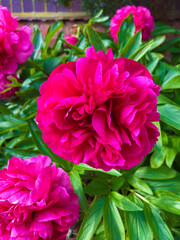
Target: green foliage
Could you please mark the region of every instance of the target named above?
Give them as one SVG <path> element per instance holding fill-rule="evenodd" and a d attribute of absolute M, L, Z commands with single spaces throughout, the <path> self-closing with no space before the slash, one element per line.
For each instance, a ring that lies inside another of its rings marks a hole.
<path fill-rule="evenodd" d="M 57 22 L 50 27 L 44 39 L 38 27 L 34 25 L 34 33 L 33 42 L 35 49 L 29 60 L 20 67 L 21 89 L 17 92 L 17 96 L 7 101 L 3 100 L 0 105 L 0 168 L 5 167 L 9 158 L 13 156 L 25 158 L 42 154 L 49 156 L 51 160 L 68 173 L 75 192 L 78 194 L 81 211 L 78 224 L 80 226 L 77 240 L 126 240 L 151 240 L 155 239 L 166 240 L 179 239 L 180 207 L 180 166 L 179 162 L 180 150 L 180 99 L 179 95 L 180 81 L 180 68 L 173 54 L 171 59 L 165 59 L 164 54 L 179 43 L 179 37 L 165 42 L 166 37 L 158 35 L 169 33 L 178 33 L 178 30 L 165 25 L 157 25 L 153 33 L 154 38 L 146 42 L 142 42 L 140 31 L 133 35 L 134 31 L 134 24 L 131 14 L 124 20 L 118 32 L 118 43 L 115 43 L 107 31 L 103 33 L 96 31 L 93 27 L 94 23 L 105 23 L 109 19 L 103 15 L 101 10 L 86 24 L 78 26 L 77 36 L 79 40 L 75 46 L 67 43 L 64 38 L 62 30 L 63 22 Z M 113 51 L 114 57 L 126 57 L 138 61 L 147 67 L 152 74 L 154 82 L 162 88 L 158 99 L 158 110 L 161 116 L 161 121 L 157 126 L 160 131 L 160 136 L 154 147 L 141 164 L 129 170 L 113 170 L 106 172 L 101 169 L 95 169 L 85 164 L 76 165 L 54 154 L 43 140 L 41 132 L 37 126 L 35 120 L 37 109 L 37 98 L 39 94 L 40 85 L 46 80 L 53 69 L 60 64 L 70 61 L 75 61 L 78 57 L 85 56 L 85 49 L 93 44 L 96 50 L 103 50 L 105 53 L 110 46 Z M 56 37 L 54 44 L 50 43 L 56 33 Z M 17 84 L 13 79 L 11 84 Z M 66 48 L 66 44 L 71 48 Z"/>

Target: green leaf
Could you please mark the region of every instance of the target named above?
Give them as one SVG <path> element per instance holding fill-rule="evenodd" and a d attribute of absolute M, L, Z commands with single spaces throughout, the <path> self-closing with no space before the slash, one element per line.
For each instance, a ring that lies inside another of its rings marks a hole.
<path fill-rule="evenodd" d="M 90 43 L 94 46 L 95 50 L 95 51 L 102 50 L 103 50 L 104 53 L 106 53 L 106 50 L 102 41 L 99 35 L 98 34 L 92 27 L 89 26 L 87 27 L 89 39 Z"/>
<path fill-rule="evenodd" d="M 44 68 L 46 73 L 50 74 L 54 69 L 55 68 L 62 63 L 63 59 L 62 57 L 48 57 L 50 58 L 46 58 L 44 62 Z"/>
<path fill-rule="evenodd" d="M 92 180 L 84 189 L 85 193 L 89 194 L 90 195 L 98 195 L 107 194 L 109 191 L 109 187 L 108 182 L 103 180 L 103 179 L 96 178 Z"/>
<path fill-rule="evenodd" d="M 180 107 L 174 106 L 176 105 L 169 104 L 165 104 L 163 105 L 157 107 L 159 108 L 157 108 L 159 113 L 160 113 L 161 120 L 167 124 L 179 130 L 180 130 L 180 120 L 179 122 L 180 116 Z"/>
<path fill-rule="evenodd" d="M 42 52 L 43 52 L 43 54 L 44 56 L 47 52 L 48 47 L 50 42 L 55 34 L 63 27 L 63 23 L 62 21 L 58 21 L 53 24 L 51 25 L 50 26 L 45 37 L 45 44 L 44 48 Z"/>
<path fill-rule="evenodd" d="M 175 149 L 171 147 L 171 148 L 166 147 L 164 148 L 165 150 L 165 160 L 168 167 L 171 167 L 173 163 L 178 152 L 177 149 Z"/>
<path fill-rule="evenodd" d="M 88 215 L 84 218 L 78 233 L 77 240 L 91 240 L 99 224 L 103 214 L 103 208 L 105 200 L 104 198 L 100 198 L 93 204 L 89 210 L 89 211 Z"/>
<path fill-rule="evenodd" d="M 161 90 L 170 89 L 176 89 L 180 88 L 180 72 L 179 74 L 173 77 L 168 78 L 166 81 L 164 81 L 161 87 Z"/>
<path fill-rule="evenodd" d="M 162 94 L 161 94 L 157 97 L 158 99 L 158 104 L 164 104 L 168 103 L 169 104 L 176 105 L 176 103 L 172 101 L 172 100 L 168 98 L 164 95 Z"/>
<path fill-rule="evenodd" d="M 114 191 L 117 190 L 122 187 L 125 182 L 125 178 L 123 177 L 113 177 L 111 180 L 112 191 L 113 189 Z"/>
<path fill-rule="evenodd" d="M 150 50 L 152 45 L 153 45 L 153 40 L 149 42 L 148 42 L 141 47 L 130 56 L 129 59 L 134 59 L 132 60 L 138 61 Z"/>
<path fill-rule="evenodd" d="M 177 29 L 173 27 L 166 25 L 162 23 L 156 23 L 155 29 L 154 30 L 151 35 L 154 36 L 163 34 L 172 33 L 176 33 L 174 34 L 180 33 L 180 30 Z"/>
<path fill-rule="evenodd" d="M 166 36 L 159 36 L 155 38 L 154 37 L 153 42 L 150 49 L 151 51 L 159 46 L 166 40 Z M 158 49 L 159 51 L 159 48 Z"/>
<path fill-rule="evenodd" d="M 44 43 L 43 40 L 43 38 L 38 26 L 35 24 L 34 27 L 34 32 L 33 41 L 32 41 L 34 46 L 34 50 L 31 56 L 31 60 L 36 59 L 38 55 L 39 51 Z"/>
<path fill-rule="evenodd" d="M 105 236 L 104 232 L 102 232 L 100 233 L 93 238 L 93 240 L 105 240 Z"/>
<path fill-rule="evenodd" d="M 165 157 L 163 149 L 157 150 L 159 149 L 155 150 L 151 156 L 150 160 L 150 164 L 152 168 L 160 168 L 158 167 L 162 166 L 163 163 L 165 159 Z"/>
<path fill-rule="evenodd" d="M 107 199 L 104 206 L 103 212 L 103 216 L 104 228 L 106 240 L 125 240 L 125 232 L 122 220 L 117 208 L 113 202 L 112 200 L 107 198 Z"/>
<path fill-rule="evenodd" d="M 142 35 L 141 36 L 141 31 L 139 31 L 132 37 L 131 37 L 123 49 L 122 48 L 121 56 L 125 58 L 130 58 L 136 51 L 139 47 L 141 43 Z M 137 60 L 140 56 L 140 53 L 138 57 L 137 55 Z"/>
<path fill-rule="evenodd" d="M 77 46 L 78 48 L 84 51 L 87 45 L 88 45 L 88 41 L 86 37 L 82 36 L 81 37 L 79 41 L 78 40 Z"/>
<path fill-rule="evenodd" d="M 174 214 L 180 215 L 180 197 L 175 194 L 171 192 L 165 191 L 156 191 L 157 198 L 153 197 L 146 198 L 151 202 L 151 203 L 160 209 L 164 210 L 165 211 L 170 212 Z"/>
<path fill-rule="evenodd" d="M 128 17 L 126 17 L 123 21 L 120 26 L 120 29 L 117 34 L 118 38 L 118 55 L 120 56 L 123 49 L 129 40 L 133 35 L 135 31 L 135 27 L 132 14 L 129 14 Z"/>
<path fill-rule="evenodd" d="M 84 193 L 82 185 L 81 179 L 78 172 L 75 170 L 73 170 L 69 175 L 71 182 L 72 185 L 75 193 L 78 195 L 79 199 L 79 204 L 83 211 L 87 212 L 89 208 L 89 206 Z"/>
<path fill-rule="evenodd" d="M 174 193 L 179 196 L 180 196 L 180 177 L 178 177 L 176 178 L 164 180 L 152 181 L 146 181 L 153 191 L 161 190 L 166 191 L 168 191 Z M 168 176 L 167 177 L 168 179 Z"/>
<path fill-rule="evenodd" d="M 103 13 L 103 9 L 100 9 L 93 17 L 92 19 L 99 18 Z"/>
<path fill-rule="evenodd" d="M 152 62 L 151 60 L 147 66 L 146 64 L 146 67 L 149 71 L 151 73 L 151 75 L 157 66 L 159 62 L 159 61 L 158 57 L 156 60 L 155 58 Z"/>
<path fill-rule="evenodd" d="M 151 240 L 153 239 L 152 232 L 145 218 L 144 212 L 142 211 L 134 211 L 132 212 L 125 212 L 125 216 L 128 233 L 129 240 Z M 130 199 L 135 202 L 133 203 L 140 204 L 137 202 L 141 200 L 137 199 L 132 195 L 131 194 Z M 142 203 L 141 204 L 142 206 Z"/>
<path fill-rule="evenodd" d="M 142 208 L 141 208 L 137 205 L 131 201 L 126 197 L 116 192 L 111 192 L 110 196 L 113 201 L 117 207 L 121 209 L 121 210 L 128 211 L 142 211 Z"/>
<path fill-rule="evenodd" d="M 141 167 L 137 170 L 136 171 L 134 175 L 139 178 L 141 178 L 157 180 L 170 179 L 175 177 L 178 176 L 178 172 L 176 172 L 176 171 L 165 166 L 161 166 L 161 167 L 157 169 L 153 169 L 149 167 L 145 166 L 146 167 Z"/>
<path fill-rule="evenodd" d="M 91 19 L 91 24 L 98 23 L 106 22 L 109 18 L 109 16 L 104 16 L 100 17 Z"/>
<path fill-rule="evenodd" d="M 141 190 L 146 193 L 153 195 L 153 193 L 151 189 L 146 182 L 138 178 L 134 175 L 129 175 L 128 178 L 128 182 L 134 187 L 140 190 Z"/>
<path fill-rule="evenodd" d="M 14 132 L 12 131 L 10 131 L 6 133 L 1 135 L 0 138 L 0 146 L 8 139 L 12 138 L 14 136 Z"/>
<path fill-rule="evenodd" d="M 38 128 L 36 124 L 33 119 L 30 119 L 28 122 L 30 131 L 32 135 L 34 142 L 41 153 L 50 157 L 52 161 L 53 161 L 57 162 L 59 166 L 63 168 L 63 169 L 68 171 L 71 170 L 71 163 L 68 161 L 63 159 L 59 156 L 58 156 L 51 151 L 51 150 L 44 141 L 43 141 L 41 132 Z"/>
<path fill-rule="evenodd" d="M 158 129 L 160 133 L 160 136 L 158 137 L 158 141 L 156 142 L 155 147 L 157 150 L 161 151 L 162 147 L 163 147 L 162 140 L 162 136 L 161 127 L 159 122 L 155 122 L 154 124 Z"/>
<path fill-rule="evenodd" d="M 25 159 L 39 155 L 39 151 L 35 151 L 31 149 L 27 150 L 29 149 L 24 150 L 16 148 L 12 149 L 8 148 L 3 148 L 3 151 L 7 153 L 11 156 L 13 157 L 13 156 Z"/>
<path fill-rule="evenodd" d="M 105 171 L 101 169 L 97 169 L 89 166 L 89 165 L 81 163 L 78 165 L 76 165 L 74 166 L 76 170 L 80 171 L 82 170 L 86 170 L 93 171 L 102 172 L 102 173 L 114 176 L 118 176 L 117 177 L 122 175 L 121 173 L 114 169 L 113 169 L 109 171 Z"/>
<path fill-rule="evenodd" d="M 168 41 L 167 40 L 165 44 L 162 44 L 164 45 L 159 48 L 158 47 L 158 51 L 162 52 L 168 50 L 169 50 L 170 47 L 175 44 L 180 43 L 180 37 L 176 38 L 174 38 Z"/>
<path fill-rule="evenodd" d="M 154 234 L 156 240 L 174 240 L 173 236 L 168 227 L 161 217 L 158 213 L 157 211 L 156 211 L 152 208 L 146 204 L 145 203 L 144 211 L 146 218 Z"/>
<path fill-rule="evenodd" d="M 22 84 L 22 88 L 20 89 L 24 90 L 29 88 L 32 82 L 36 81 L 40 79 L 43 79 L 44 75 L 42 72 L 39 71 L 37 72 L 36 73 L 31 75 L 32 76 L 28 76 L 28 78 L 26 78 Z"/>
<path fill-rule="evenodd" d="M 76 51 L 77 53 L 82 54 L 84 55 L 84 51 L 75 45 L 73 45 L 67 42 L 65 39 L 61 38 L 62 43 L 63 42 L 72 49 Z"/>

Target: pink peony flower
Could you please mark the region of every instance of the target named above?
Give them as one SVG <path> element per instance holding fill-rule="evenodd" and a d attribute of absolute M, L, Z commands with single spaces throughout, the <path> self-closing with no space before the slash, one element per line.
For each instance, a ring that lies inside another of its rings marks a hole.
<path fill-rule="evenodd" d="M 62 169 L 56 167 L 54 163 L 50 166 L 51 161 L 49 157 L 39 155 L 39 156 L 24 160 L 19 158 L 14 157 L 9 160 L 7 169 L 0 170 L 0 239 L 3 240 L 48 240 L 65 240 L 69 228 L 77 221 L 79 209 L 78 198 L 74 192 L 67 173 Z"/>
<path fill-rule="evenodd" d="M 8 98 L 15 95 L 15 92 L 19 90 L 19 87 L 12 87 L 6 85 L 11 84 L 12 84 L 12 81 L 8 80 L 8 77 L 10 80 L 12 76 L 16 78 L 19 82 L 21 80 L 19 79 L 18 79 L 17 75 L 13 74 L 15 75 L 9 76 L 0 76 L 0 100 L 2 98 Z M 2 92 L 6 89 L 8 88 L 12 88 L 6 92 L 2 93 L 1 92 Z"/>
<path fill-rule="evenodd" d="M 117 36 L 117 34 L 120 28 L 120 26 L 123 20 L 131 13 L 132 13 L 135 26 L 135 33 L 140 30 L 142 31 L 142 39 L 143 41 L 147 41 L 150 37 L 152 30 L 153 32 L 154 26 L 154 21 L 149 10 L 145 7 L 141 6 L 135 7 L 137 6 L 131 6 L 127 5 L 127 6 L 121 8 L 116 11 L 116 15 L 113 17 L 112 17 L 110 25 L 110 33 L 114 39 L 115 43 L 116 42 L 118 41 Z"/>
<path fill-rule="evenodd" d="M 84 163 L 96 168 L 100 168 L 105 170 L 116 169 L 128 169 L 140 163 L 145 155 L 149 153 L 157 140 L 159 134 L 158 130 L 152 122 L 159 121 L 156 105 L 160 87 L 154 83 L 150 74 L 146 68 L 141 64 L 132 60 L 123 58 L 113 59 L 111 48 L 106 55 L 101 51 L 95 52 L 94 46 L 86 50 L 86 57 L 81 57 L 75 62 L 64 63 L 54 69 L 47 81 L 42 84 L 40 88 L 40 96 L 37 101 L 38 105 L 37 117 L 38 127 L 42 130 L 43 138 L 53 152 L 68 160 L 77 164 Z"/>
<path fill-rule="evenodd" d="M 16 18 L 12 17 L 11 14 L 7 8 L 5 7 L 0 6 L 0 73 L 1 75 L 14 73 L 17 69 L 18 65 L 16 64 L 25 62 L 30 56 L 32 53 L 34 48 L 33 45 L 30 40 L 30 35 L 31 31 L 29 27 L 28 26 L 24 26 L 19 30 L 15 30 L 18 26 L 18 22 L 17 22 Z"/>
<path fill-rule="evenodd" d="M 77 45 L 76 44 L 78 41 L 79 40 L 75 37 L 71 35 L 67 35 L 64 37 L 67 42 L 73 45 Z M 70 48 L 66 43 L 65 45 L 66 47 L 70 49 Z"/>

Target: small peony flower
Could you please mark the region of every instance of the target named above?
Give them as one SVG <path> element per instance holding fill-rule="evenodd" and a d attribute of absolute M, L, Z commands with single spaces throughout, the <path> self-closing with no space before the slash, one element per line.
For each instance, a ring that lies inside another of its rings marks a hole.
<path fill-rule="evenodd" d="M 81 163 L 85 163 L 95 168 L 100 168 L 105 170 L 116 169 L 126 169 L 131 168 L 140 163 L 145 155 L 149 153 L 157 140 L 159 133 L 153 122 L 159 121 L 159 115 L 156 105 L 160 87 L 154 83 L 148 70 L 141 64 L 133 60 L 120 58 L 114 60 L 111 48 L 106 55 L 101 51 L 95 52 L 94 47 L 86 49 L 86 57 L 81 57 L 75 62 L 64 63 L 54 69 L 47 81 L 42 84 L 40 88 L 40 96 L 37 101 L 38 105 L 37 116 L 38 127 L 42 130 L 43 139 L 54 152 L 64 158 L 77 164 Z"/>
<path fill-rule="evenodd" d="M 62 169 L 56 167 L 54 163 L 50 166 L 51 162 L 50 157 L 40 155 L 39 156 L 24 160 L 19 158 L 13 157 L 9 160 L 7 169 L 0 170 L 0 239 L 3 240 L 48 240 L 65 240 L 69 228 L 77 221 L 79 209 L 78 198 L 74 192 L 67 173 Z"/>
<path fill-rule="evenodd" d="M 150 12 L 147 8 L 142 6 L 137 6 L 139 7 L 133 6 L 128 5 L 126 6 L 121 8 L 116 11 L 116 15 L 113 17 L 112 17 L 110 25 L 110 33 L 116 43 L 118 41 L 117 34 L 120 28 L 120 26 L 123 20 L 131 13 L 133 16 L 133 18 L 135 26 L 135 33 L 140 30 L 142 31 L 142 39 L 143 41 L 147 41 L 150 37 L 152 30 L 153 32 L 154 26 L 154 22 L 153 17 L 152 17 Z"/>
<path fill-rule="evenodd" d="M 12 84 L 12 81 L 8 80 L 11 79 L 13 77 L 17 79 L 17 81 L 20 81 L 20 79 L 18 79 L 17 75 L 13 74 L 12 76 L 0 76 L 0 99 L 3 98 L 8 98 L 12 96 L 15 96 L 15 92 L 19 90 L 19 87 L 12 87 L 6 85 L 11 84 Z M 10 88 L 7 92 L 1 93 L 2 92 L 8 88 Z"/>
<path fill-rule="evenodd" d="M 69 35 L 67 35 L 64 37 L 65 39 L 69 44 L 76 45 L 77 41 L 78 43 L 78 38 L 74 37 L 76 36 Z M 66 47 L 70 49 L 70 48 L 66 43 L 65 45 Z"/>
<path fill-rule="evenodd" d="M 29 27 L 27 26 L 23 26 L 20 30 L 16 30 L 18 26 L 18 23 L 15 17 L 12 17 L 11 14 L 7 8 L 5 7 L 0 6 L 0 74 L 4 75 L 5 74 L 11 74 L 15 72 L 19 66 L 16 64 L 25 62 L 30 56 L 32 53 L 34 48 L 32 43 L 30 40 L 30 35 L 31 31 Z"/>

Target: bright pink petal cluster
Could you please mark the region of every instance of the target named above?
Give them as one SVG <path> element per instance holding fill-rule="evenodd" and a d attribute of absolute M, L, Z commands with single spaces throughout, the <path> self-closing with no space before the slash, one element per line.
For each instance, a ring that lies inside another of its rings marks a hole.
<path fill-rule="evenodd" d="M 79 209 L 78 198 L 74 192 L 68 176 L 64 170 L 56 167 L 54 163 L 50 166 L 51 161 L 49 157 L 39 155 L 39 156 L 24 160 L 19 158 L 14 157 L 9 160 L 7 169 L 0 170 L 0 239 L 3 240 L 56 240 L 65 240 L 69 228 L 77 221 Z"/>
<path fill-rule="evenodd" d="M 6 85 L 11 84 L 12 84 L 12 81 L 8 80 L 11 79 L 12 76 L 16 78 L 19 82 L 20 81 L 17 76 L 18 75 L 13 74 L 11 77 L 11 75 L 7 76 L 8 75 L 0 76 L 0 99 L 3 98 L 8 98 L 15 95 L 15 92 L 19 90 L 19 87 L 12 87 Z M 8 88 L 10 88 L 7 92 L 1 93 L 2 92 Z"/>
<path fill-rule="evenodd" d="M 67 42 L 73 45 L 76 45 L 77 41 L 78 43 L 78 38 L 74 37 L 76 36 L 69 35 L 67 35 L 64 37 Z M 69 48 L 71 47 L 67 46 L 67 44 L 64 45 L 68 48 Z"/>
<path fill-rule="evenodd" d="M 27 26 L 23 26 L 20 30 L 16 30 L 18 26 L 18 23 L 15 17 L 12 17 L 11 14 L 7 8 L 5 7 L 0 6 L 0 73 L 1 75 L 14 73 L 17 69 L 18 65 L 16 64 L 25 62 L 28 59 L 32 53 L 34 48 L 32 43 L 30 40 L 30 35 L 31 31 L 29 27 Z"/>
<path fill-rule="evenodd" d="M 152 30 L 153 32 L 154 26 L 154 22 L 153 17 L 152 17 L 150 12 L 147 8 L 142 6 L 137 6 L 139 7 L 133 6 L 128 5 L 126 6 L 121 8 L 116 11 L 116 15 L 113 17 L 112 17 L 110 25 L 110 33 L 114 39 L 115 43 L 116 42 L 118 41 L 117 36 L 118 31 L 120 30 L 120 26 L 123 20 L 131 13 L 133 16 L 133 18 L 135 26 L 135 33 L 140 30 L 142 31 L 142 39 L 143 41 L 147 41 L 150 37 Z"/>
<path fill-rule="evenodd" d="M 96 168 L 100 168 L 105 170 L 116 169 L 128 169 L 140 163 L 145 155 L 149 153 L 157 140 L 159 133 L 153 122 L 158 121 L 160 117 L 156 105 L 160 87 L 154 83 L 150 74 L 146 68 L 141 64 L 132 60 L 120 58 L 114 60 L 111 48 L 106 55 L 101 51 L 95 52 L 94 47 L 86 49 L 86 57 L 82 57 L 73 62 L 62 64 L 53 71 L 47 81 L 42 84 L 40 90 L 41 95 L 37 101 L 38 105 L 37 118 L 38 126 L 42 131 L 43 138 L 53 152 L 68 160 L 77 164 L 84 163 Z"/>

